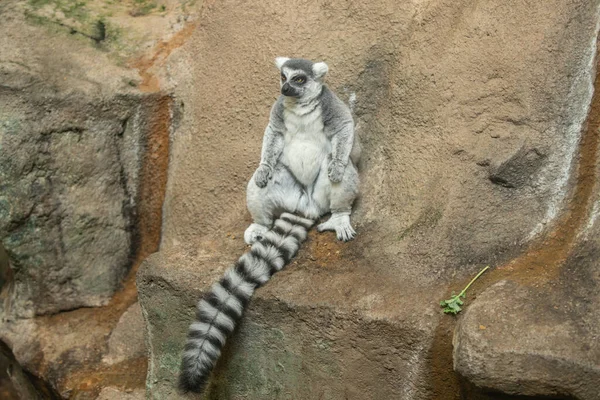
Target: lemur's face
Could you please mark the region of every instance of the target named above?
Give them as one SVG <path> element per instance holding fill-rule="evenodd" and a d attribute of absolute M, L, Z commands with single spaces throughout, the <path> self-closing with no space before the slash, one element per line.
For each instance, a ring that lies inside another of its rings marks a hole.
<path fill-rule="evenodd" d="M 281 71 L 281 79 L 280 83 L 281 87 L 281 93 L 286 96 L 290 97 L 301 98 L 308 92 L 312 92 L 317 83 L 304 71 L 283 67 Z"/>
<path fill-rule="evenodd" d="M 284 96 L 296 98 L 300 99 L 316 97 L 321 91 L 323 84 L 322 79 L 327 71 L 327 65 L 324 63 L 314 63 L 308 60 L 298 59 L 277 58 L 276 63 L 280 70 L 281 76 L 280 84 L 281 92 Z"/>

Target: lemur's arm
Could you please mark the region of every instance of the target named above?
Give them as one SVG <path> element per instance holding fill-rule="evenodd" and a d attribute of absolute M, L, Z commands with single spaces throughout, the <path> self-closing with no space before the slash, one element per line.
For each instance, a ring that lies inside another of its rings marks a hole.
<path fill-rule="evenodd" d="M 285 128 L 283 120 L 283 105 L 281 97 L 274 105 L 271 111 L 270 119 L 264 134 L 261 155 L 261 161 L 254 176 L 255 182 L 258 187 L 262 188 L 266 186 L 268 182 L 272 177 L 274 168 L 280 156 L 284 146 L 283 133 Z"/>
<path fill-rule="evenodd" d="M 328 88 L 324 87 L 322 100 L 323 118 L 324 124 L 331 138 L 332 152 L 332 158 L 329 164 L 328 173 L 330 180 L 334 183 L 341 182 L 345 169 L 348 163 L 354 140 L 354 123 L 350 111 L 344 103 L 335 96 Z"/>

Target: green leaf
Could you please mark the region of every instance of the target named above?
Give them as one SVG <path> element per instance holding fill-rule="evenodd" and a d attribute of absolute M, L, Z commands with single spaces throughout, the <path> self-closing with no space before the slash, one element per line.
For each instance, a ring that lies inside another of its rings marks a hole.
<path fill-rule="evenodd" d="M 461 306 L 464 306 L 464 301 L 460 298 L 466 299 L 466 292 L 471 285 L 490 267 L 486 266 L 483 270 L 482 269 L 457 296 L 453 290 L 451 293 L 451 298 L 449 299 L 440 301 L 440 306 L 444 307 L 443 312 L 447 314 L 452 314 L 456 315 L 462 310 Z"/>

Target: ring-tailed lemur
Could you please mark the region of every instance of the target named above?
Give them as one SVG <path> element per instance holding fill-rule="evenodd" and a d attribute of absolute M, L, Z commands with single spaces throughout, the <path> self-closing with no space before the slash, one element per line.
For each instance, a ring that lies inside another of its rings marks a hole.
<path fill-rule="evenodd" d="M 356 165 L 360 156 L 360 148 L 354 134 L 354 123 L 349 109 L 322 81 L 329 68 L 324 62 L 314 63 L 308 60 L 278 57 L 275 62 L 281 72 L 281 95 L 272 108 L 269 123 L 265 131 L 260 165 L 247 186 L 247 205 L 254 221 L 246 231 L 244 237 L 247 243 L 251 244 L 269 229 L 275 216 L 283 211 L 301 214 L 308 218 L 315 219 L 329 212 L 333 214 L 328 221 L 318 226 L 318 231 L 335 230 L 339 240 L 348 241 L 356 235 L 350 223 L 351 208 L 358 191 L 358 176 Z"/>
<path fill-rule="evenodd" d="M 360 153 L 359 145 L 354 137 L 354 124 L 349 108 L 322 83 L 328 68 L 324 62 L 314 63 L 308 60 L 278 57 L 275 62 L 281 73 L 281 95 L 275 103 L 264 136 L 260 165 L 247 185 L 247 205 L 254 221 L 245 232 L 244 239 L 252 246 L 198 304 L 197 321 L 191 324 L 182 360 L 179 386 L 182 391 L 202 392 L 228 335 L 232 332 L 254 290 L 268 281 L 272 274 L 282 269 L 296 253 L 314 220 L 329 212 L 332 218 L 318 226 L 318 231 L 335 230 L 338 239 L 346 241 L 354 238 L 355 232 L 350 223 L 351 208 L 358 191 L 358 175 L 356 167 Z"/>

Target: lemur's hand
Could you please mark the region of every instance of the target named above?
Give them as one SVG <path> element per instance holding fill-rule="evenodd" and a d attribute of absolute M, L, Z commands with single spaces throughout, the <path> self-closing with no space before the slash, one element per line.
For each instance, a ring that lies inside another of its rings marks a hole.
<path fill-rule="evenodd" d="M 338 183 L 342 180 L 346 166 L 346 165 L 339 161 L 333 160 L 329 163 L 328 168 L 328 176 L 331 182 L 334 183 Z"/>
<path fill-rule="evenodd" d="M 260 188 L 264 188 L 272 177 L 272 169 L 269 165 L 261 164 L 257 169 L 254 177 L 256 185 Z"/>

